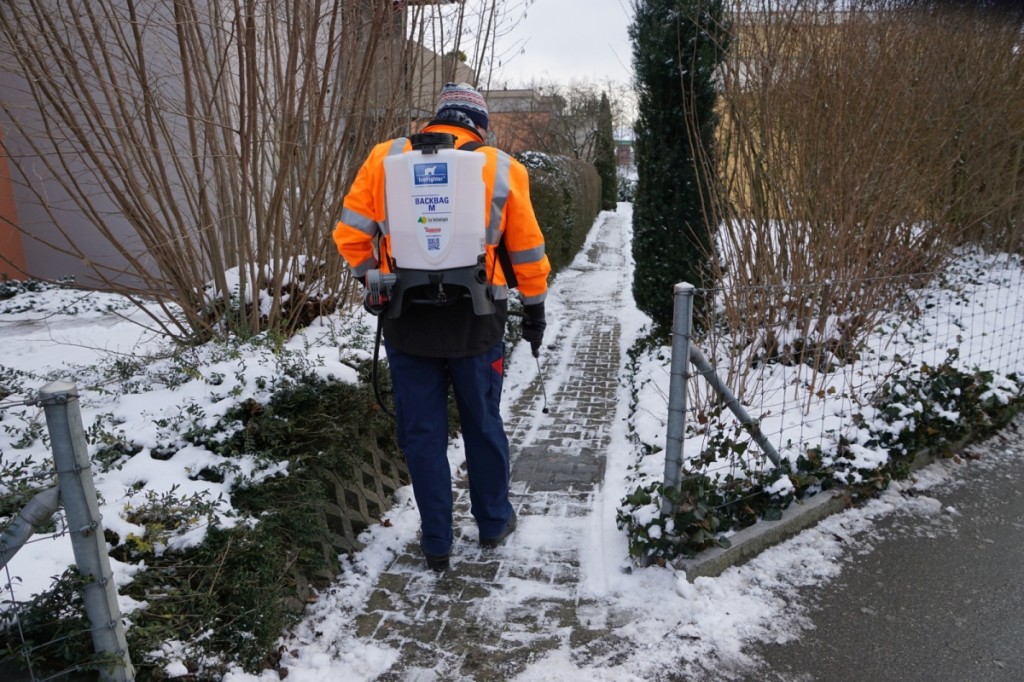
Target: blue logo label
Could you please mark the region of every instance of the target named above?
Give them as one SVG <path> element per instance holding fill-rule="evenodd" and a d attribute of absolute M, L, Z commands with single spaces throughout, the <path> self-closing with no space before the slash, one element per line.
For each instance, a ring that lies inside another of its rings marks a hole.
<path fill-rule="evenodd" d="M 440 163 L 420 164 L 414 164 L 414 185 L 435 185 L 448 184 L 447 163 L 439 162 Z"/>

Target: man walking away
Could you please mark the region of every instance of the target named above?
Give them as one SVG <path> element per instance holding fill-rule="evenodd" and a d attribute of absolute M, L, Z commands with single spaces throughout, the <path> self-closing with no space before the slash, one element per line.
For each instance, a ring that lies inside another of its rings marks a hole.
<path fill-rule="evenodd" d="M 471 509 L 483 548 L 498 547 L 516 528 L 517 518 L 509 499 L 510 467 L 509 447 L 500 410 L 509 287 L 517 287 L 524 305 L 523 337 L 538 354 L 545 326 L 544 303 L 550 266 L 529 195 L 529 180 L 525 167 L 503 151 L 483 144 L 490 118 L 483 95 L 468 84 L 447 83 L 441 90 L 437 114 L 418 135 L 381 142 L 370 152 L 345 199 L 342 216 L 332 236 L 355 277 L 367 284 L 367 309 L 380 316 L 392 381 L 399 443 L 408 465 L 421 520 L 420 545 L 429 568 L 440 572 L 448 568 L 453 538 L 451 473 L 447 458 L 447 397 L 449 384 L 454 391 L 466 453 Z"/>

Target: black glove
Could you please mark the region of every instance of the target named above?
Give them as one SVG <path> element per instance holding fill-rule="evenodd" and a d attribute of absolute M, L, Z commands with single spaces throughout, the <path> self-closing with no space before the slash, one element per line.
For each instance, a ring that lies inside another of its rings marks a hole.
<path fill-rule="evenodd" d="M 522 338 L 526 341 L 530 343 L 532 351 L 533 357 L 539 357 L 539 350 L 543 339 L 543 335 L 546 325 L 544 303 L 541 303 L 524 306 L 524 317 L 522 325 Z"/>

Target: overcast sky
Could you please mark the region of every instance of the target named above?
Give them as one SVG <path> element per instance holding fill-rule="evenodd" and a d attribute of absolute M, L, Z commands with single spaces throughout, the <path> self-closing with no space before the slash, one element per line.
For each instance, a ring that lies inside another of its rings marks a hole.
<path fill-rule="evenodd" d="M 496 52 L 503 57 L 501 68 L 492 80 L 491 88 L 523 86 L 532 82 L 566 84 L 574 81 L 605 82 L 610 79 L 627 85 L 631 78 L 631 46 L 626 30 L 633 17 L 632 0 L 535 0 L 527 10 L 526 17 L 510 32 L 499 39 Z"/>

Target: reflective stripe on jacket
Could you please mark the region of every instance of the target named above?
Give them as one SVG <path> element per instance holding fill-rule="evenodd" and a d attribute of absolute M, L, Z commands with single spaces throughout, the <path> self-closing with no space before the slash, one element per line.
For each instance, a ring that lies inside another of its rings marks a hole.
<path fill-rule="evenodd" d="M 544 240 L 530 201 L 528 175 L 524 166 L 509 155 L 493 147 L 485 146 L 474 150 L 487 156 L 483 172 L 486 191 L 486 266 L 494 297 L 499 300 L 507 297 L 506 278 L 496 260 L 496 248 L 503 234 L 524 304 L 540 303 L 545 299 L 550 265 L 545 252 Z M 411 150 L 411 143 L 404 137 L 377 144 L 360 169 L 344 202 L 342 215 L 333 233 L 335 244 L 356 277 L 361 278 L 368 270 L 379 268 L 389 272 L 389 231 L 386 212 L 384 160 L 388 155 Z M 467 128 L 448 124 L 430 124 L 422 132 L 448 133 L 456 137 L 456 148 L 469 141 L 479 141 L 479 137 Z M 379 234 L 381 253 L 374 253 L 374 240 Z"/>

